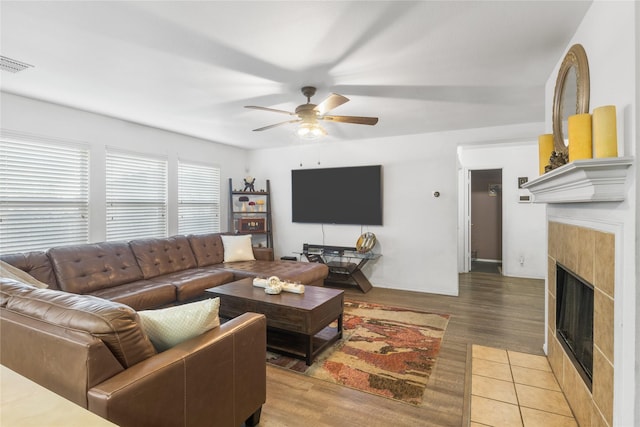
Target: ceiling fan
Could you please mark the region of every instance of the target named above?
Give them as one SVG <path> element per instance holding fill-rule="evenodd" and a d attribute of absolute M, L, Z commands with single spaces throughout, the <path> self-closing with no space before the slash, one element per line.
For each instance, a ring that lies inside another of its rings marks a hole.
<path fill-rule="evenodd" d="M 298 118 L 254 129 L 252 131 L 262 131 L 290 123 L 300 123 L 297 132 L 300 137 L 309 139 L 313 139 L 327 134 L 326 130 L 317 122 L 321 120 L 345 123 L 375 125 L 378 121 L 378 117 L 344 116 L 328 115 L 327 113 L 333 109 L 349 101 L 349 99 L 341 95 L 333 93 L 319 104 L 312 104 L 309 99 L 316 94 L 316 88 L 311 86 L 306 86 L 301 89 L 302 93 L 307 99 L 307 103 L 298 106 L 294 112 L 258 106 L 244 106 L 247 108 L 267 111 L 285 114 L 292 116 L 296 116 Z"/>

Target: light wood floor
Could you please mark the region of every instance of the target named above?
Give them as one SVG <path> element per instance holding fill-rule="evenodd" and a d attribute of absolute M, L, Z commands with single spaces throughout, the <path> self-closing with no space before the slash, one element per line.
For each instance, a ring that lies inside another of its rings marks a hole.
<path fill-rule="evenodd" d="M 460 295 L 456 297 L 375 288 L 366 294 L 350 289 L 345 291 L 348 299 L 373 302 L 447 314 L 451 315 L 435 369 L 428 382 L 422 405 L 418 407 L 346 388 L 267 365 L 267 401 L 263 407 L 260 427 L 304 426 L 309 427 L 368 426 L 461 426 L 463 419 L 468 344 L 472 343 L 541 355 L 544 336 L 544 280 L 511 278 L 489 273 L 469 273 L 459 275 Z"/>

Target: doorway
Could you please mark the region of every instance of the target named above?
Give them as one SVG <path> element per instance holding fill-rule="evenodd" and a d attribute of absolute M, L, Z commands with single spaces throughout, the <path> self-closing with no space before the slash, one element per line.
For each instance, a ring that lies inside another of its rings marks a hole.
<path fill-rule="evenodd" d="M 490 169 L 488 170 L 470 170 L 470 193 L 469 197 L 470 211 L 470 225 L 469 229 L 470 243 L 470 272 L 484 272 L 502 274 L 502 169 Z"/>

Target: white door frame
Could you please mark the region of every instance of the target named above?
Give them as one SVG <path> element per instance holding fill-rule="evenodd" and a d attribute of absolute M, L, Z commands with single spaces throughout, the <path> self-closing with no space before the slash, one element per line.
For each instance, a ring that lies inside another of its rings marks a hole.
<path fill-rule="evenodd" d="M 471 206 L 471 177 L 472 169 L 465 168 L 465 178 L 464 189 L 465 193 L 464 200 L 464 209 L 463 213 L 464 217 L 464 236 L 465 234 L 464 243 L 464 262 L 465 272 L 471 271 Z"/>
<path fill-rule="evenodd" d="M 471 271 L 471 179 L 471 174 L 473 171 L 492 170 L 500 170 L 504 172 L 503 166 L 481 166 L 483 167 L 463 168 L 460 177 L 462 181 L 460 186 L 461 194 L 460 200 L 462 208 L 459 214 L 459 224 L 461 231 L 461 235 L 459 241 L 462 247 L 461 261 L 460 270 L 465 273 Z M 504 265 L 507 254 L 502 250 L 502 264 Z M 503 231 L 501 244 L 504 248 L 504 230 Z M 501 209 L 504 215 L 504 200 Z"/>

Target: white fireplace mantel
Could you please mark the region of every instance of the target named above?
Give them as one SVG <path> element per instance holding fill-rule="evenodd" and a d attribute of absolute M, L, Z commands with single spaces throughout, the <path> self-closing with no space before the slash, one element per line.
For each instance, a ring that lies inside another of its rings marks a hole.
<path fill-rule="evenodd" d="M 546 173 L 538 178 L 527 183 L 522 186 L 530 191 L 534 196 L 533 203 L 567 203 L 590 202 L 616 202 L 625 200 L 625 183 L 627 175 L 627 170 L 633 163 L 633 157 L 612 157 L 595 159 L 577 160 Z"/>

